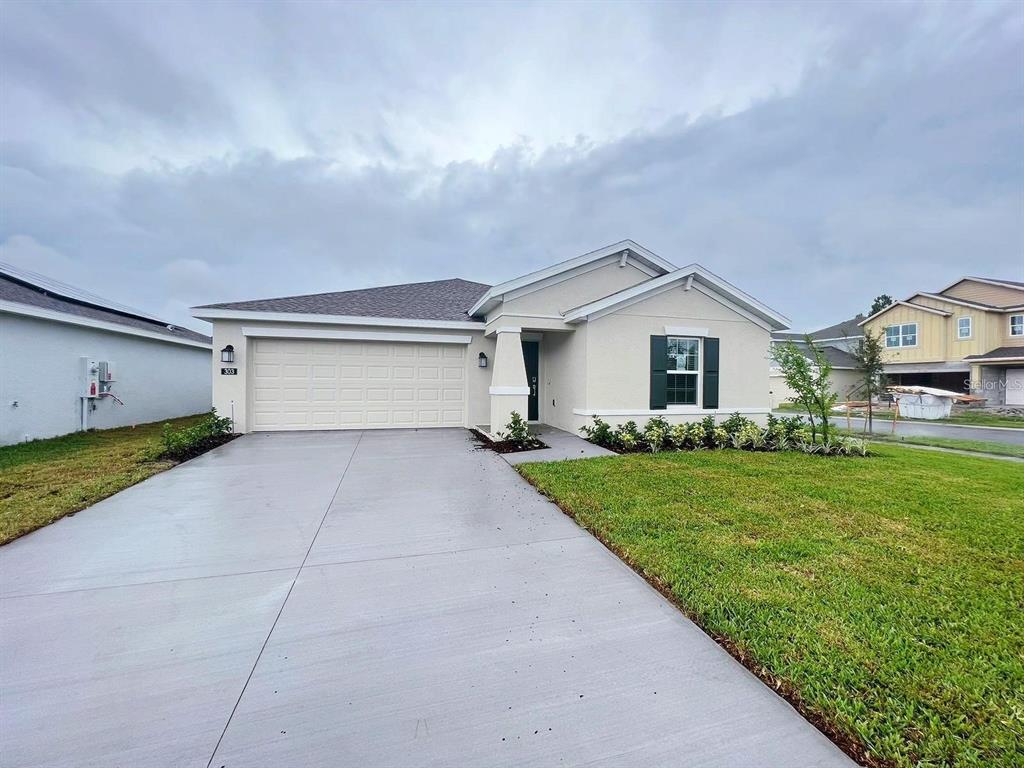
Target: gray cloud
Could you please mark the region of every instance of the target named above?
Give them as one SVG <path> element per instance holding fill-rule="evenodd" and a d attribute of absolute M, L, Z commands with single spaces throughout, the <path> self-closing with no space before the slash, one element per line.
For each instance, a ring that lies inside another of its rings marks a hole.
<path fill-rule="evenodd" d="M 0 257 L 181 322 L 190 304 L 455 276 L 496 281 L 628 236 L 678 263 L 699 261 L 792 317 L 798 327 L 823 325 L 866 308 L 874 295 L 938 287 L 965 272 L 1024 279 L 1024 86 L 1021 65 L 1024 18 L 1018 5 L 787 6 L 768 16 L 747 5 L 583 9 L 536 5 L 512 15 L 491 6 L 439 6 L 427 9 L 278 5 L 240 16 L 225 5 L 204 17 L 197 6 L 167 5 L 163 29 L 140 34 L 140 14 L 91 6 L 70 21 L 63 6 L 41 15 L 20 7 L 2 43 L 0 186 Z M 74 135 L 83 110 L 114 126 L 109 143 Z M 195 56 L 184 62 L 168 52 L 183 29 L 199 34 Z M 642 46 L 618 40 L 599 57 L 588 34 L 630 31 Z M 235 21 L 229 54 L 201 44 Z M 96 26 L 102 28 L 102 51 L 77 39 Z M 586 60 L 585 72 L 566 62 L 566 49 Z M 30 126 L 44 116 L 53 123 L 36 138 Z M 739 51 L 745 71 L 715 51 Z M 14 101 L 28 111 L 8 119 Z"/>

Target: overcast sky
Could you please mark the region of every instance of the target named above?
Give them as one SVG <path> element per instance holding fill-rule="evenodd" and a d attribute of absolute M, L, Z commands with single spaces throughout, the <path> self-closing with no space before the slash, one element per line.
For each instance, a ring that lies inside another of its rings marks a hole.
<path fill-rule="evenodd" d="M 866 309 L 876 294 L 936 290 L 964 273 L 1024 280 L 1024 3 L 901 3 L 447 4 L 211 3 L 21 4 L 5 0 L 0 12 L 0 259 L 202 330 L 209 326 L 188 316 L 189 305 L 454 277 L 494 283 L 628 237 L 681 266 L 695 260 L 787 315 L 799 330 L 830 324 Z"/>

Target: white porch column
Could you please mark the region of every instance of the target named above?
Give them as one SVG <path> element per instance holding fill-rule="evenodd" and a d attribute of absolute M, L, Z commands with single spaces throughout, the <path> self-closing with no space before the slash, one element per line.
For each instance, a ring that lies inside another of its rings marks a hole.
<path fill-rule="evenodd" d="M 529 386 L 527 380 L 521 340 L 521 327 L 501 327 L 496 330 L 496 344 L 490 390 L 490 435 L 495 436 L 503 430 L 510 420 L 512 411 L 518 412 L 526 420 L 528 413 L 528 404 Z"/>

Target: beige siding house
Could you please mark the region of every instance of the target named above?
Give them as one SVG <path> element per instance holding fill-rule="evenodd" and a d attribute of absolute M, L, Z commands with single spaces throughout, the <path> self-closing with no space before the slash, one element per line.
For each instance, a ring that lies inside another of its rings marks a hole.
<path fill-rule="evenodd" d="M 769 413 L 768 378 L 770 333 L 788 326 L 786 318 L 699 265 L 678 267 L 634 242 L 626 240 L 494 286 L 457 279 L 331 293 L 209 305 L 192 309 L 194 316 L 214 324 L 214 403 L 220 413 L 233 416 L 237 431 L 463 426 L 500 430 L 515 411 L 532 420 L 575 432 L 596 414 L 613 423 L 659 415 L 677 422 L 737 411 L 762 420 Z"/>
<path fill-rule="evenodd" d="M 873 334 L 883 334 L 885 339 L 886 374 L 897 383 L 927 385 L 958 391 L 969 391 L 987 398 L 992 405 L 1024 405 L 1024 282 L 965 276 L 936 293 L 922 292 L 897 302 L 862 322 L 862 327 Z"/>

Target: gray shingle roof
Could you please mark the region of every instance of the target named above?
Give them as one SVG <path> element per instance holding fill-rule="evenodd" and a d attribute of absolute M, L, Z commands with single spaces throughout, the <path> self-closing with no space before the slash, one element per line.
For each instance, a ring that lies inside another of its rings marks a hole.
<path fill-rule="evenodd" d="M 866 318 L 863 314 L 858 313 L 855 317 L 809 333 L 813 340 L 829 339 L 856 338 L 862 337 L 863 333 L 858 324 Z M 799 341 L 804 339 L 805 334 L 789 332 L 771 334 L 773 339 Z"/>
<path fill-rule="evenodd" d="M 28 281 L 0 272 L 0 300 L 13 302 L 38 308 L 121 325 L 162 335 L 172 338 L 207 343 L 213 342 L 210 337 L 187 329 L 169 325 L 159 320 L 131 314 L 117 309 L 103 307 L 97 304 L 55 294 L 53 289 L 37 286 Z"/>
<path fill-rule="evenodd" d="M 195 309 L 222 309 L 312 314 L 449 321 L 471 321 L 466 311 L 492 286 L 456 278 L 444 280 L 387 286 L 356 290 L 204 305 Z"/>
<path fill-rule="evenodd" d="M 858 368 L 858 362 L 854 356 L 838 348 L 826 345 L 818 347 L 823 353 L 828 361 L 836 368 Z M 799 351 L 810 360 L 812 359 L 807 345 L 794 342 Z"/>
<path fill-rule="evenodd" d="M 966 356 L 964 360 L 982 360 L 998 358 L 1016 357 L 1019 358 L 1024 357 L 1024 346 L 1004 346 L 992 350 L 984 354 Z"/>

